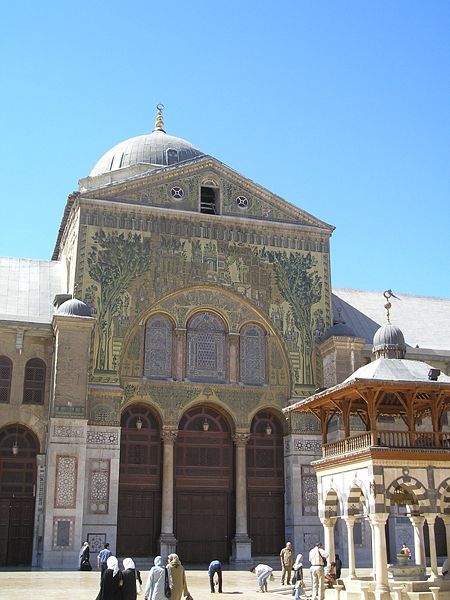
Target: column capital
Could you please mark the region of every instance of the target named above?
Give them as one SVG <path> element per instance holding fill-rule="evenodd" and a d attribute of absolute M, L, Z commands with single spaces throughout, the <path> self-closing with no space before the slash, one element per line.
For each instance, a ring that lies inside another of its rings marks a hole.
<path fill-rule="evenodd" d="M 233 440 L 236 447 L 245 447 L 247 444 L 250 437 L 250 433 L 236 432 L 233 436 Z"/>
<path fill-rule="evenodd" d="M 164 444 L 174 444 L 178 434 L 178 430 L 170 429 L 164 429 L 164 427 L 161 431 L 161 439 L 163 440 Z"/>
<path fill-rule="evenodd" d="M 428 513 L 424 515 L 425 520 L 430 524 L 434 524 L 435 521 L 438 516 L 441 516 L 436 513 Z"/>
<path fill-rule="evenodd" d="M 439 516 L 443 521 L 445 525 L 450 525 L 450 514 L 446 514 L 440 513 Z"/>
<path fill-rule="evenodd" d="M 374 526 L 378 525 L 380 526 L 384 526 L 388 518 L 389 514 L 387 513 L 377 513 L 375 514 L 369 514 L 368 516 L 370 521 Z"/>
<path fill-rule="evenodd" d="M 345 515 L 344 514 L 343 519 L 349 526 L 353 526 L 357 518 L 357 516 L 353 515 Z"/>
<path fill-rule="evenodd" d="M 423 526 L 425 521 L 425 517 L 422 515 L 410 515 L 409 518 L 410 522 L 414 525 L 412 526 Z"/>
<path fill-rule="evenodd" d="M 330 528 L 334 527 L 337 519 L 337 517 L 326 517 L 320 519 L 323 526 L 326 527 L 330 527 Z"/>

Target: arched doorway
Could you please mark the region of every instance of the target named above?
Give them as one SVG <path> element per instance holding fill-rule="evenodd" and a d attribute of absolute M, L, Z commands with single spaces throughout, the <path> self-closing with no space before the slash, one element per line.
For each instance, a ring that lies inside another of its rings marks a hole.
<path fill-rule="evenodd" d="M 284 515 L 284 468 L 283 427 L 278 417 L 268 411 L 261 411 L 254 416 L 251 426 L 251 433 L 247 448 L 248 518 L 248 525 L 249 535 L 252 540 L 252 554 L 256 556 L 277 554 L 284 545 L 285 530 Z"/>
<path fill-rule="evenodd" d="M 123 556 L 155 556 L 158 551 L 158 538 L 160 534 L 161 514 L 161 448 L 162 444 L 159 419 L 148 407 L 141 405 L 132 405 L 125 410 L 121 419 L 121 439 L 118 517 L 117 526 L 117 554 Z"/>
<path fill-rule="evenodd" d="M 32 558 L 33 535 L 36 481 L 36 456 L 39 451 L 39 442 L 35 435 L 27 428 L 18 424 L 12 424 L 0 430 L 0 566 L 7 566 L 30 565 Z"/>
<path fill-rule="evenodd" d="M 187 411 L 181 419 L 176 443 L 175 466 L 175 535 L 177 539 L 177 550 L 185 562 L 198 563 L 206 563 L 214 558 L 227 562 L 231 552 L 231 541 L 234 529 L 234 496 L 233 447 L 230 426 L 226 418 L 217 409 L 206 406 L 197 406 Z"/>

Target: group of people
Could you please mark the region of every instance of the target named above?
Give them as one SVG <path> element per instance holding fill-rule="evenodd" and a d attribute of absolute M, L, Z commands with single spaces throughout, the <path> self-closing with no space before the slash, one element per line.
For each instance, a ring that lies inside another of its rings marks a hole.
<path fill-rule="evenodd" d="M 334 560 L 328 567 L 328 553 L 323 549 L 322 545 L 319 541 L 309 552 L 309 557 L 312 586 L 312 600 L 323 600 L 325 584 L 332 588 L 341 575 L 342 562 L 337 553 Z M 287 542 L 285 547 L 280 551 L 281 581 L 282 585 L 289 584 L 294 585 L 294 600 L 299 600 L 303 594 L 305 588 L 303 574 L 303 557 L 301 553 L 297 554 L 295 561 L 291 543 Z M 263 564 L 259 564 L 251 568 L 251 572 L 256 574 L 260 591 L 263 593 L 268 591 L 268 580 L 273 578 L 273 569 L 269 565 Z"/>
<path fill-rule="evenodd" d="M 101 568 L 100 581 L 100 589 L 96 600 L 137 600 L 138 595 L 143 594 L 144 600 L 181 600 L 182 595 L 188 600 L 193 600 L 188 590 L 185 571 L 177 554 L 169 554 L 168 563 L 164 566 L 162 556 L 157 556 L 154 560 L 154 565 L 150 570 L 145 586 L 143 586 L 140 572 L 136 567 L 134 561 L 130 558 L 123 559 L 123 569 L 119 569 L 119 560 L 113 556 L 108 543 L 104 543 L 104 547 L 97 556 L 97 568 Z M 88 571 L 93 570 L 90 561 L 90 551 L 88 542 L 84 542 L 79 552 L 79 570 Z M 213 580 L 215 574 L 219 575 L 219 592 L 222 593 L 221 565 L 219 561 L 213 561 L 210 566 L 211 572 L 210 576 L 212 591 L 214 591 Z M 218 563 L 220 568 L 213 564 Z"/>

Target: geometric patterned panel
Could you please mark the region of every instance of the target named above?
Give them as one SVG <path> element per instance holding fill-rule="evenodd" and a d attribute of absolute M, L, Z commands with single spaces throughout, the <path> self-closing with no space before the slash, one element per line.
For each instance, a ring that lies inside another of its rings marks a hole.
<path fill-rule="evenodd" d="M 318 516 L 318 501 L 317 480 L 314 468 L 308 465 L 301 465 L 301 472 L 302 494 L 302 505 L 303 515 L 312 516 Z"/>
<path fill-rule="evenodd" d="M 64 456 L 58 455 L 56 463 L 55 508 L 75 508 L 76 504 L 77 476 L 77 458 L 74 456 Z"/>
<path fill-rule="evenodd" d="M 172 350 L 173 342 L 172 323 L 168 318 L 161 316 L 152 317 L 146 324 L 145 342 L 144 377 L 170 378 L 172 374 Z"/>
<path fill-rule="evenodd" d="M 110 459 L 97 459 L 91 461 L 89 488 L 89 512 L 92 514 L 104 514 L 108 513 L 109 499 Z"/>
<path fill-rule="evenodd" d="M 261 385 L 265 383 L 266 363 L 266 348 L 264 331 L 256 325 L 251 324 L 243 327 L 240 334 L 240 378 L 243 383 Z"/>
<path fill-rule="evenodd" d="M 53 522 L 53 549 L 69 549 L 73 548 L 74 517 L 54 517 Z"/>

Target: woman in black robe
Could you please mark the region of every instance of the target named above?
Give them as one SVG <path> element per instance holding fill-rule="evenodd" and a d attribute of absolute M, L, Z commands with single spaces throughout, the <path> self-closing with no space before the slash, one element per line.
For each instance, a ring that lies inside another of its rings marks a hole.
<path fill-rule="evenodd" d="M 96 600 L 122 600 L 123 577 L 118 565 L 118 559 L 114 556 L 110 556 L 107 560 L 107 568 L 104 572 L 101 581 L 100 590 Z"/>
<path fill-rule="evenodd" d="M 79 571 L 91 571 L 92 567 L 90 563 L 90 550 L 88 542 L 86 541 L 81 548 L 79 554 Z"/>
<path fill-rule="evenodd" d="M 123 565 L 124 569 L 122 572 L 123 577 L 122 600 L 136 600 L 137 596 L 137 580 L 139 583 L 142 587 L 142 582 L 141 578 L 140 573 L 135 567 L 134 561 L 130 558 L 125 558 L 123 561 Z"/>

